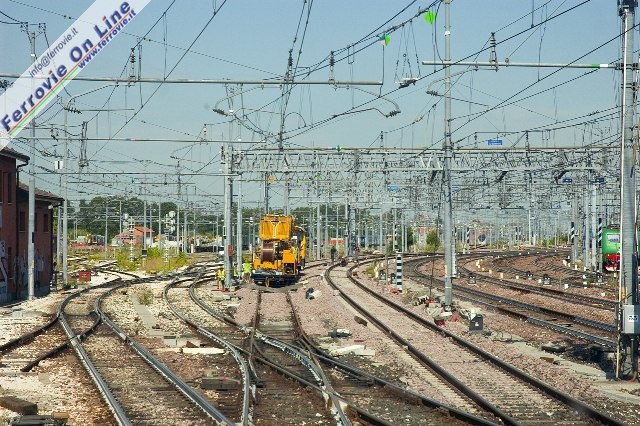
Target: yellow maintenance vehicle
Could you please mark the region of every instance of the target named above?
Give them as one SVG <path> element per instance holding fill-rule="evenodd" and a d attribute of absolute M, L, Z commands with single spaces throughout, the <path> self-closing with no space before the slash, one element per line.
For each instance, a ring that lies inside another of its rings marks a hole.
<path fill-rule="evenodd" d="M 260 222 L 259 238 L 261 242 L 253 254 L 253 259 L 251 277 L 256 284 L 269 286 L 274 284 L 283 285 L 295 282 L 299 277 L 305 262 L 307 239 L 305 230 L 301 227 L 295 225 L 295 217 L 288 215 L 278 215 L 266 214 Z"/>

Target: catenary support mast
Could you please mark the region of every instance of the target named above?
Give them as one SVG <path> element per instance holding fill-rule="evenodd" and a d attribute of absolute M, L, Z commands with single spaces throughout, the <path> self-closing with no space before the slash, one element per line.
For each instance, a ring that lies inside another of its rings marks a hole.
<path fill-rule="evenodd" d="M 638 345 L 637 338 L 638 309 L 637 290 L 638 269 L 637 248 L 636 213 L 635 199 L 636 195 L 635 174 L 635 150 L 633 137 L 635 97 L 633 71 L 635 64 L 633 53 L 634 49 L 633 39 L 635 28 L 634 23 L 637 0 L 622 0 L 620 14 L 622 20 L 623 76 L 622 121 L 621 200 L 621 216 L 620 291 L 621 333 L 619 337 L 618 378 L 636 378 L 638 373 L 637 356 Z M 633 331 L 629 327 L 628 320 L 635 315 L 635 326 Z"/>
<path fill-rule="evenodd" d="M 444 149 L 445 153 L 444 160 L 443 178 L 444 188 L 444 231 L 445 283 L 445 305 L 450 306 L 452 302 L 453 257 L 452 236 L 452 221 L 451 170 L 452 145 L 451 134 L 451 96 L 450 92 L 451 88 L 450 66 L 445 66 L 445 76 L 444 83 L 445 87 L 444 102 L 445 123 L 444 138 Z M 444 36 L 445 44 L 445 61 L 450 62 L 450 0 L 444 0 L 445 10 L 445 32 Z"/>

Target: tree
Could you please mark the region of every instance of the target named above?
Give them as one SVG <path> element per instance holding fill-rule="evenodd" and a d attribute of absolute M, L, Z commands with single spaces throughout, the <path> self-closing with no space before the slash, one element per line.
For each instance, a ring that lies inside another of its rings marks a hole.
<path fill-rule="evenodd" d="M 431 229 L 427 234 L 426 238 L 427 250 L 435 253 L 440 246 L 441 242 L 436 229 Z"/>

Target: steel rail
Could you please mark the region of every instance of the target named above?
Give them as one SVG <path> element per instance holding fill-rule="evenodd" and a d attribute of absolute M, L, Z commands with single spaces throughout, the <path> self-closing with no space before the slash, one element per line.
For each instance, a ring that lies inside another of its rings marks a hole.
<path fill-rule="evenodd" d="M 426 406 L 447 411 L 449 415 L 473 425 L 490 426 L 497 426 L 498 424 L 489 420 L 482 418 L 434 400 L 403 387 L 343 363 L 324 353 L 313 345 L 315 351 L 315 355 L 320 361 L 329 365 L 336 366 L 348 374 L 355 376 L 369 377 L 381 386 L 391 389 L 400 394 L 419 401 Z M 321 387 L 302 378 L 295 373 L 275 364 L 262 356 L 257 356 L 256 360 L 307 386 L 316 389 L 319 393 L 324 391 Z M 372 424 L 387 425 L 391 424 L 370 414 L 364 409 L 354 405 L 346 398 L 338 394 L 332 395 L 345 404 L 363 418 Z M 241 329 L 246 332 L 254 331 L 254 327 L 246 327 L 238 323 L 232 318 L 228 317 L 197 299 L 196 302 L 204 309 L 217 318 Z M 246 356 L 251 356 L 250 352 L 243 348 L 235 347 Z M 371 262 L 379 259 L 379 257 L 361 261 L 361 263 Z M 284 345 L 289 345 L 274 338 L 270 338 Z M 325 259 L 317 262 L 327 263 Z M 308 337 L 302 337 L 308 341 Z M 440 258 L 436 255 L 435 259 Z"/>
<path fill-rule="evenodd" d="M 193 328 L 199 333 L 216 342 L 220 345 L 225 348 L 231 353 L 239 367 L 241 373 L 243 390 L 242 414 L 239 422 L 243 425 L 248 425 L 252 423 L 250 415 L 250 405 L 249 396 L 253 393 L 251 386 L 249 369 L 244 359 L 232 344 L 201 327 L 189 319 L 184 315 L 174 306 L 170 302 L 168 298 L 168 290 L 178 284 L 179 280 L 175 279 L 165 287 L 163 293 L 163 299 L 175 316 Z M 201 272 L 193 281 L 201 279 L 203 272 Z M 188 292 L 192 293 L 192 287 L 190 287 Z"/>
<path fill-rule="evenodd" d="M 548 270 L 562 273 L 571 276 L 576 279 L 583 279 L 588 276 L 594 280 L 597 276 L 596 272 L 586 271 L 581 271 L 557 265 L 541 265 L 538 263 L 539 259 L 533 262 L 538 267 L 544 270 Z M 498 256 L 498 267 L 502 267 L 512 271 L 525 273 L 528 272 L 509 265 L 502 265 L 500 261 L 506 259 L 513 257 L 522 256 L 524 252 L 517 252 L 519 254 L 511 253 L 505 256 Z M 523 256 L 532 256 L 542 254 L 546 254 L 539 251 L 527 251 Z M 573 282 L 569 285 L 576 286 L 574 281 Z M 558 252 L 565 252 L 563 249 Z M 577 286 L 582 287 L 582 284 Z M 544 257 L 551 257 L 548 255 Z M 569 281 L 573 281 L 570 278 Z"/>
<path fill-rule="evenodd" d="M 104 298 L 110 293 L 128 284 L 124 283 L 102 295 L 96 301 L 95 306 L 95 310 L 105 324 L 109 326 L 124 342 L 129 344 L 145 361 L 161 375 L 178 389 L 183 394 L 197 405 L 210 417 L 219 424 L 234 426 L 235 422 L 231 421 L 214 406 L 165 365 L 157 359 L 141 345 L 129 336 L 102 311 L 101 304 Z"/>
<path fill-rule="evenodd" d="M 308 357 L 314 364 L 317 370 L 321 375 L 321 379 L 332 404 L 334 412 L 337 418 L 338 424 L 345 426 L 351 425 L 352 423 L 347 417 L 337 397 L 330 380 L 329 380 L 320 365 L 320 361 L 310 349 L 312 347 L 303 341 L 305 348 L 309 353 Z M 291 298 L 290 293 L 286 293 L 286 298 L 291 310 L 294 321 L 294 326 L 297 334 L 302 336 L 302 328 L 298 317 L 296 314 Z"/>
<path fill-rule="evenodd" d="M 568 314 L 550 309 L 537 306 L 500 296 L 458 285 L 454 285 L 454 288 L 461 291 L 509 305 L 523 308 L 528 310 L 564 318 L 575 323 L 584 325 L 610 333 L 616 333 L 617 329 L 616 326 L 598 321 Z M 537 324 L 545 324 L 550 328 L 578 337 L 585 337 L 590 340 L 608 347 L 614 347 L 618 344 L 611 340 L 598 337 L 589 333 L 580 332 L 569 328 L 556 325 L 544 320 L 519 313 L 508 309 L 466 296 L 460 296 L 458 297 L 518 316 L 528 320 L 533 319 L 530 322 Z M 482 279 L 488 281 L 504 286 L 503 282 L 494 278 L 483 276 Z M 414 279 L 424 277 L 424 274 L 418 270 L 419 264 L 413 267 L 413 271 L 416 275 Z M 434 279 L 442 284 L 442 280 L 435 278 Z M 508 283 L 506 286 L 511 287 Z"/>
<path fill-rule="evenodd" d="M 60 323 L 78 357 L 96 386 L 103 399 L 114 416 L 116 422 L 121 426 L 133 426 L 122 406 L 112 393 L 110 388 L 95 366 L 68 322 L 64 313 L 64 309 L 71 299 L 92 288 L 96 288 L 97 286 L 84 289 L 73 294 L 66 298 L 59 306 L 57 313 Z M 121 281 L 120 278 L 115 281 Z"/>
<path fill-rule="evenodd" d="M 192 298 L 199 306 L 213 316 L 226 323 L 238 328 L 242 331 L 256 337 L 265 343 L 273 347 L 294 358 L 310 372 L 316 381 L 316 387 L 323 395 L 326 400 L 330 400 L 332 404 L 334 412 L 337 415 L 339 424 L 346 426 L 351 425 L 336 399 L 334 394 L 321 367 L 314 362 L 310 357 L 304 354 L 292 345 L 288 344 L 259 331 L 254 327 L 247 327 L 240 324 L 231 318 L 219 312 L 203 302 L 195 295 L 194 287 L 195 281 L 189 291 Z M 293 375 L 299 380 L 304 380 L 291 372 L 288 373 Z M 228 344 L 235 347 L 236 346 L 229 343 Z"/>
<path fill-rule="evenodd" d="M 250 328 L 238 323 L 234 320 L 209 306 L 197 298 L 194 291 L 190 290 L 190 293 L 193 299 L 201 308 L 205 310 L 213 316 L 226 323 L 238 328 L 249 335 L 253 332 L 256 337 L 267 344 L 298 360 L 298 362 L 308 369 L 316 381 L 318 386 L 328 399 L 328 392 L 324 384 L 322 370 L 314 364 L 312 360 L 294 347 L 257 330 Z M 234 344 L 233 346 L 237 348 Z"/>
<path fill-rule="evenodd" d="M 397 393 L 420 401 L 423 405 L 442 410 L 446 410 L 449 415 L 463 421 L 476 425 L 495 425 L 500 424 L 464 411 L 457 408 L 432 399 L 411 390 L 407 388 L 373 375 L 350 365 L 339 361 L 323 352 L 315 346 L 313 346 L 320 361 L 327 364 L 342 370 L 348 374 L 357 377 L 365 377 L 370 379 L 380 386 L 389 388 Z"/>
<path fill-rule="evenodd" d="M 370 294 L 377 299 L 393 307 L 426 327 L 443 334 L 459 345 L 466 348 L 487 360 L 512 375 L 539 389 L 543 392 L 568 406 L 581 412 L 593 419 L 608 425 L 624 426 L 624 423 L 608 415 L 560 390 L 555 388 L 519 369 L 507 363 L 490 353 L 466 341 L 455 334 L 446 330 L 423 318 L 405 307 L 385 298 L 366 287 L 361 285 L 351 276 L 350 272 L 354 267 L 349 270 L 349 279 L 360 288 Z"/>
<path fill-rule="evenodd" d="M 515 283 L 511 281 L 506 281 L 484 275 L 481 275 L 482 280 L 490 281 L 495 283 L 499 282 L 501 286 L 507 286 L 513 288 L 525 290 L 534 293 L 558 299 L 567 299 L 569 298 L 592 305 L 602 305 L 603 308 L 614 308 L 619 304 L 612 300 L 598 298 L 566 292 L 560 290 L 548 288 L 540 288 L 522 283 Z M 528 271 L 521 271 L 521 270 L 504 266 L 497 266 L 500 268 L 507 268 L 516 271 L 525 273 Z M 476 273 L 463 265 L 460 268 L 469 273 Z M 534 277 L 537 275 L 533 274 L 531 275 Z"/>
<path fill-rule="evenodd" d="M 59 315 L 56 315 L 47 323 L 27 333 L 9 341 L 2 345 L 0 345 L 0 353 L 10 350 L 16 347 L 20 346 L 33 340 L 38 336 L 48 329 L 52 327 L 59 319 Z"/>
<path fill-rule="evenodd" d="M 325 276 L 329 285 L 340 293 L 340 294 L 350 305 L 378 327 L 390 336 L 410 353 L 448 382 L 456 389 L 469 398 L 481 407 L 501 419 L 505 425 L 519 425 L 519 422 L 510 416 L 495 405 L 471 389 L 460 380 L 426 356 L 416 347 L 397 333 L 390 327 L 377 318 L 371 315 L 351 297 L 344 292 L 330 277 L 328 272 Z M 351 275 L 351 271 L 359 265 L 348 268 L 347 274 L 348 278 L 360 288 L 357 282 Z M 390 303 L 387 299 L 380 297 L 368 289 L 361 287 L 366 291 L 385 303 Z M 329 272 L 338 265 L 332 265 L 326 270 Z"/>
<path fill-rule="evenodd" d="M 596 343 L 604 347 L 611 348 L 617 347 L 617 342 L 598 336 L 560 325 L 524 314 L 516 311 L 471 297 L 462 295 L 458 292 L 456 295 L 457 298 L 475 303 L 476 304 L 514 316 L 521 318 L 530 323 L 565 334 L 584 339 L 591 342 Z M 464 292 L 468 290 L 463 287 L 457 290 Z M 501 298 L 496 299 L 500 301 L 505 300 Z M 407 273 L 405 276 L 410 277 Z M 579 321 L 574 322 L 579 323 Z"/>

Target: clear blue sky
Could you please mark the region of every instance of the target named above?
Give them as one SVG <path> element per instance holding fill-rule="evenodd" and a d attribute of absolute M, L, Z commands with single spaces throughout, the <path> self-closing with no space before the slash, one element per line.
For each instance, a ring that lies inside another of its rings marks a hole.
<path fill-rule="evenodd" d="M 435 1 L 436 23 L 428 24 L 422 16 L 407 21 L 432 2 L 331 0 L 309 2 L 291 1 L 152 0 L 130 25 L 80 75 L 84 77 L 128 75 L 127 58 L 140 37 L 147 35 L 135 52 L 135 69 L 144 77 L 163 77 L 198 79 L 280 79 L 285 72 L 290 48 L 299 74 L 311 70 L 309 80 L 329 80 L 330 73 L 326 60 L 331 50 L 337 52 L 334 78 L 340 80 L 384 80 L 382 87 L 336 88 L 329 86 L 298 86 L 292 91 L 286 110 L 285 131 L 288 136 L 286 147 L 379 146 L 379 133 L 385 132 L 385 146 L 425 148 L 440 148 L 443 134 L 443 104 L 440 98 L 425 94 L 427 88 L 441 92 L 443 72 L 437 67 L 420 65 L 418 61 L 444 58 L 444 6 Z M 469 147 L 486 145 L 486 139 L 500 137 L 506 145 L 523 146 L 522 133 L 504 136 L 503 132 L 559 128 L 548 132 L 531 134 L 531 145 L 565 146 L 610 141 L 619 132 L 615 110 L 620 98 L 619 72 L 562 69 L 512 68 L 467 72 L 453 78 L 453 138 L 459 147 Z M 596 63 L 620 61 L 620 21 L 615 1 L 583 0 L 453 0 L 451 8 L 451 59 L 488 61 L 489 35 L 495 31 L 497 59 L 515 62 Z M 230 129 L 226 118 L 211 111 L 214 106 L 229 109 L 224 85 L 145 84 L 128 87 L 106 88 L 76 99 L 76 106 L 83 114 L 69 114 L 70 133 L 79 134 L 81 121 L 89 121 L 88 137 L 199 139 L 206 124 L 208 139 L 227 139 Z M 90 173 L 147 171 L 149 181 L 162 180 L 165 172 L 172 181 L 179 157 L 183 171 L 219 172 L 220 143 L 192 145 L 186 143 L 89 141 L 87 150 Z M 0 27 L 1 73 L 22 74 L 31 62 L 28 37 L 13 20 L 46 24 L 46 35 L 38 35 L 36 52 L 40 54 L 90 5 L 93 1 L 5 0 L 0 4 Z M 252 128 L 267 134 L 267 146 L 273 147 L 280 127 L 280 88 L 244 86 L 245 93 L 233 98 L 233 109 L 247 115 L 246 127 L 234 125 L 231 136 L 245 141 L 263 139 Z M 59 103 L 45 110 L 38 118 L 38 165 L 52 170 L 55 156 L 62 156 L 62 144 L 51 139 L 51 129 L 61 137 L 64 115 Z M 131 177 L 105 174 L 72 178 L 72 199 L 136 190 Z M 183 177 L 197 185 L 199 195 L 222 193 L 218 177 Z M 101 87 L 105 83 L 76 81 L 69 84 L 61 100 Z M 57 193 L 58 177 L 39 174 L 37 186 Z M 416 84 L 397 91 L 399 78 L 421 77 Z M 170 199 L 169 186 L 153 188 L 155 199 Z M 259 200 L 260 189 L 244 186 L 248 199 Z M 391 42 L 385 47 L 375 39 L 387 31 Z M 589 113 L 595 118 L 608 116 L 597 123 L 582 124 Z M 26 143 L 18 141 L 10 146 L 26 153 Z M 80 151 L 77 141 L 70 149 L 76 157 Z M 397 108 L 402 112 L 392 117 L 382 116 Z M 312 126 L 336 115 L 340 116 L 318 127 Z M 344 53 L 350 45 L 356 53 L 348 56 Z M 215 7 L 221 9 L 208 26 Z M 346 114 L 356 109 L 376 109 Z M 91 109 L 111 110 L 98 114 Z M 393 32 L 386 30 L 405 23 Z M 386 99 L 374 99 L 379 92 Z"/>

